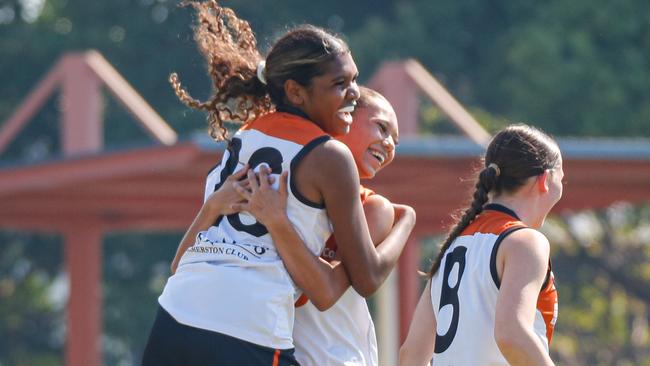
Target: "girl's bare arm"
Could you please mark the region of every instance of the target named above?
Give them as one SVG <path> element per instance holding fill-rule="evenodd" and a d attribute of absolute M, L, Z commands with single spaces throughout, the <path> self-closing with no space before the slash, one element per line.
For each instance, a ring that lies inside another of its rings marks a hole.
<path fill-rule="evenodd" d="M 415 310 L 406 339 L 400 348 L 399 361 L 400 366 L 424 366 L 433 358 L 436 333 L 436 321 L 433 310 L 431 295 L 431 281 L 429 281 L 423 292 Z"/>
<path fill-rule="evenodd" d="M 248 171 L 248 167 L 246 166 L 228 177 L 225 183 L 216 191 L 212 193 L 204 203 L 181 240 L 171 265 L 171 274 L 175 273 L 181 258 L 187 249 L 194 244 L 198 233 L 207 229 L 212 226 L 217 218 L 222 215 L 228 215 L 237 212 L 232 209 L 231 205 L 242 201 L 241 197 L 234 188 L 233 183 L 244 177 Z"/>
<path fill-rule="evenodd" d="M 497 264 L 501 279 L 501 283 L 496 307 L 494 336 L 497 344 L 502 353 L 511 365 L 524 365 L 545 366 L 554 365 L 541 339 L 533 332 L 537 300 L 547 272 L 550 252 L 550 245 L 544 235 L 535 230 L 525 229 L 514 232 L 504 239 L 497 255 Z"/>
<path fill-rule="evenodd" d="M 260 222 L 266 226 L 288 271 L 298 286 L 319 310 L 325 310 L 332 306 L 348 288 L 350 284 L 344 267 L 342 263 L 331 264 L 311 253 L 304 244 L 286 215 L 287 186 L 286 173 L 281 176 L 279 190 L 275 191 L 266 183 L 269 169 L 261 168 L 259 174 L 259 181 L 253 172 L 249 173 L 250 190 L 239 189 L 246 202 L 236 206 L 237 209 L 251 213 Z M 369 229 L 374 242 L 378 243 L 388 235 L 391 230 L 396 213 L 402 216 L 404 211 L 403 206 L 395 207 L 386 199 L 379 195 L 371 195 L 364 205 L 364 211 L 369 220 Z"/>
<path fill-rule="evenodd" d="M 298 169 L 302 170 L 300 186 L 307 191 L 310 187 L 316 189 L 322 198 L 333 226 L 334 234 L 338 244 L 338 250 L 351 284 L 360 295 L 369 296 L 379 288 L 394 267 L 402 251 L 415 224 L 415 211 L 407 206 L 398 206 L 397 217 L 390 233 L 375 249 L 368 227 L 358 192 L 359 180 L 356 166 L 348 147 L 335 140 L 331 140 L 320 145 L 305 157 Z"/>

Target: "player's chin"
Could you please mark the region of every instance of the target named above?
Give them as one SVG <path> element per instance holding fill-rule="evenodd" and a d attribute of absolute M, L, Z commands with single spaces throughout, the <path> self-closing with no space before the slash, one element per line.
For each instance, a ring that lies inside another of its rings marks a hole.
<path fill-rule="evenodd" d="M 381 168 L 382 167 L 377 167 L 375 166 L 376 164 L 372 162 L 365 161 L 362 168 L 360 172 L 360 177 L 363 179 L 370 179 L 374 178 L 376 174 Z"/>
<path fill-rule="evenodd" d="M 337 116 L 334 117 L 333 129 L 334 131 L 330 134 L 333 136 L 340 136 L 347 135 L 350 131 L 350 127 L 351 129 L 352 122 L 345 119 L 339 118 L 338 114 Z"/>

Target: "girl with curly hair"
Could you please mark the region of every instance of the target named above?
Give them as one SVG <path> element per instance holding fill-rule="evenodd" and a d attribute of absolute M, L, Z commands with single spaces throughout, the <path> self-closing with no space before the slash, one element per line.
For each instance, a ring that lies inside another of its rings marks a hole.
<path fill-rule="evenodd" d="M 230 9 L 220 7 L 215 1 L 186 3 L 197 9 L 199 23 L 195 30 L 195 38 L 206 60 L 215 91 L 208 101 L 202 102 L 190 97 L 174 73 L 170 78 L 178 97 L 190 107 L 207 111 L 212 137 L 229 141 L 221 163 L 207 175 L 205 199 L 232 182 L 231 176 L 243 177 L 242 168 L 257 183 L 253 170 L 260 173 L 260 184 L 267 184 L 267 173 L 273 178 L 275 187 L 286 182 L 286 215 L 272 215 L 261 222 L 247 212 L 222 212 L 207 230 L 198 232 L 193 243 L 183 253 L 175 272 L 169 279 L 159 299 L 159 310 L 143 358 L 144 365 L 218 364 L 223 365 L 297 365 L 293 353 L 294 303 L 303 288 L 310 298 L 317 297 L 312 277 L 302 274 L 302 268 L 288 272 L 294 253 L 282 244 L 298 238 L 314 256 L 320 254 L 328 237 L 335 233 L 348 281 L 360 295 L 367 296 L 376 290 L 392 269 L 415 223 L 415 212 L 407 206 L 395 206 L 395 223 L 378 250 L 373 246 L 359 196 L 359 178 L 352 155 L 347 146 L 329 137 L 348 133 L 359 92 L 356 82 L 358 71 L 348 48 L 343 40 L 319 28 L 309 25 L 296 27 L 279 38 L 264 59 L 260 56 L 251 27 Z M 229 140 L 224 127 L 225 121 L 242 123 L 243 127 Z M 180 246 L 195 238 L 187 234 Z"/>

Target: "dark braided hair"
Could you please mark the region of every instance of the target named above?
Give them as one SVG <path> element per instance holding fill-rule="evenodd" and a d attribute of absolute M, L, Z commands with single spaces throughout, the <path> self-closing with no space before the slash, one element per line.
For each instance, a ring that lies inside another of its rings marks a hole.
<path fill-rule="evenodd" d="M 483 162 L 484 168 L 479 171 L 471 204 L 462 214 L 448 234 L 442 245 L 429 273 L 430 277 L 435 275 L 446 251 L 452 243 L 474 220 L 482 211 L 489 198 L 488 194 L 492 191 L 495 196 L 505 192 L 513 192 L 525 184 L 528 178 L 541 174 L 548 169 L 556 168 L 560 158 L 560 151 L 555 141 L 539 129 L 522 124 L 516 124 L 507 127 L 496 134 L 488 146 Z"/>
<path fill-rule="evenodd" d="M 227 131 L 223 125 L 225 121 L 245 123 L 271 111 L 276 107 L 285 103 L 284 83 L 288 80 L 293 80 L 305 87 L 310 87 L 312 78 L 326 73 L 331 62 L 338 56 L 350 52 L 347 44 L 341 39 L 320 28 L 309 25 L 299 26 L 289 31 L 274 44 L 266 59 L 266 66 L 263 73 L 267 82 L 265 85 L 257 76 L 257 64 L 264 59 L 258 51 L 255 37 L 248 22 L 239 19 L 232 9 L 219 6 L 215 0 L 201 2 L 191 1 L 182 2 L 181 6 L 192 6 L 197 11 L 197 23 L 194 28 L 194 38 L 208 66 L 208 71 L 213 83 L 214 93 L 205 103 L 192 98 L 182 85 L 176 73 L 172 73 L 169 79 L 176 94 L 181 101 L 191 108 L 207 111 L 210 134 L 216 140 L 227 139 Z"/>

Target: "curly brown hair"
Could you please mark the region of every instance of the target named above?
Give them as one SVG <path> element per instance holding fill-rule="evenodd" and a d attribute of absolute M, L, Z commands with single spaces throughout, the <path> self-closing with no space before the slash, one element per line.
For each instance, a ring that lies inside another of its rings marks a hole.
<path fill-rule="evenodd" d="M 209 75 L 213 83 L 214 93 L 207 101 L 202 102 L 192 97 L 181 84 L 176 73 L 172 73 L 169 79 L 176 94 L 181 101 L 191 108 L 207 111 L 210 134 L 216 140 L 227 139 L 227 131 L 223 125 L 225 121 L 243 123 L 251 121 L 285 103 L 284 83 L 290 79 L 306 87 L 310 85 L 312 78 L 323 74 L 327 71 L 329 63 L 339 55 L 349 52 L 347 44 L 341 39 L 320 28 L 309 25 L 299 26 L 289 31 L 274 44 L 266 58 L 266 65 L 263 71 L 265 83 L 257 77 L 257 65 L 264 59 L 258 51 L 255 36 L 248 22 L 238 18 L 232 9 L 219 6 L 215 0 L 203 2 L 187 1 L 180 4 L 184 6 L 191 6 L 196 10 L 197 18 L 194 30 L 194 38 L 207 63 Z"/>

